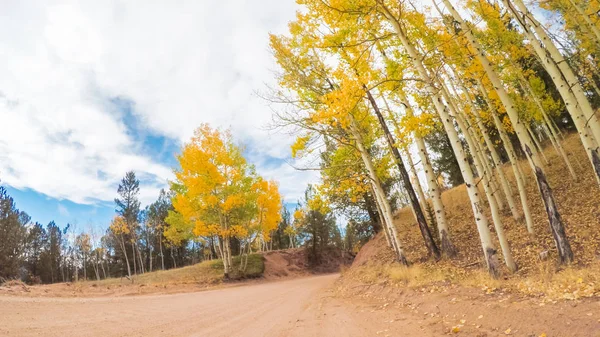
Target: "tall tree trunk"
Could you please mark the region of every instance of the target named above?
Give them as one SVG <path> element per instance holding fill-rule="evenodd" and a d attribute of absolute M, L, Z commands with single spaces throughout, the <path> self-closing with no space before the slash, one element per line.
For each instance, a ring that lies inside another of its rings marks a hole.
<path fill-rule="evenodd" d="M 522 146 L 528 158 L 531 167 L 536 176 L 540 191 L 544 200 L 552 231 L 555 236 L 555 241 L 558 251 L 562 254 L 560 258 L 561 262 L 570 262 L 572 258 L 572 253 L 566 236 L 561 218 L 553 198 L 552 192 L 548 185 L 545 191 L 541 188 L 548 184 L 546 178 L 538 158 L 531 153 L 532 143 L 526 129 L 520 120 L 518 113 L 514 107 L 514 103 L 506 91 L 496 72 L 491 65 L 484 52 L 468 26 L 463 20 L 448 0 L 442 0 L 456 21 L 458 21 L 471 46 L 475 49 L 477 58 L 482 65 L 486 73 L 504 106 Z M 559 235 L 560 239 L 556 239 Z"/>
<path fill-rule="evenodd" d="M 498 116 L 493 105 L 490 100 L 487 91 L 480 80 L 478 80 L 478 86 L 488 106 L 490 113 L 492 116 L 496 127 L 500 136 L 502 143 L 507 154 L 512 168 L 521 202 L 523 214 L 525 219 L 527 230 L 532 235 L 534 234 L 533 225 L 533 221 L 528 203 L 528 199 L 525 187 L 525 178 L 521 170 L 512 144 L 505 130 L 502 122 Z"/>
<path fill-rule="evenodd" d="M 376 101 L 369 90 L 365 86 L 364 88 L 370 103 L 378 119 L 380 125 L 383 131 L 388 145 L 395 159 L 405 189 L 407 193 L 420 230 L 426 246 L 430 255 L 431 255 L 436 259 L 440 259 L 440 252 L 432 236 L 424 214 L 411 182 L 410 177 L 405 167 L 395 141 L 379 108 Z"/>
<path fill-rule="evenodd" d="M 104 262 L 102 258 L 100 261 L 100 266 L 102 270 L 103 278 L 106 279 L 107 277 L 106 271 L 104 267 Z"/>
<path fill-rule="evenodd" d="M 132 248 L 133 267 L 133 271 L 136 276 L 137 274 L 137 256 L 135 248 L 135 242 L 133 242 L 131 246 Z"/>
<path fill-rule="evenodd" d="M 375 199 L 376 209 L 377 207 L 377 212 L 384 234 L 388 247 L 393 248 L 388 229 L 388 226 L 385 222 L 385 220 L 383 216 L 383 212 L 381 209 L 380 204 L 381 203 L 376 200 Z M 375 193 L 374 188 L 371 184 L 372 193 L 377 199 L 376 191 Z"/>
<path fill-rule="evenodd" d="M 487 157 L 480 146 L 479 142 L 473 140 L 469 145 L 473 157 L 480 154 L 481 165 L 476 168 L 480 177 L 483 178 L 484 175 L 487 175 L 490 183 L 490 191 L 494 191 L 493 195 L 492 195 L 496 202 L 497 207 L 504 210 L 504 202 L 500 194 L 494 192 L 500 190 L 493 178 L 493 171 L 487 159 Z M 439 83 L 441 87 L 442 96 L 444 97 L 457 122 L 464 125 L 460 127 L 463 131 L 464 138 L 473 137 L 466 134 L 468 132 L 472 134 L 473 130 L 461 112 L 465 110 L 463 104 L 460 105 L 461 109 L 459 109 L 459 106 L 456 101 L 451 95 L 447 87 L 442 79 L 440 79 Z M 470 139 L 478 139 L 474 137 Z M 457 92 L 455 96 L 458 96 Z"/>
<path fill-rule="evenodd" d="M 478 110 L 475 101 L 462 81 L 460 81 L 461 86 L 465 92 L 473 112 L 478 127 L 490 154 L 492 159 L 493 166 L 496 172 L 496 174 L 508 203 L 509 209 L 514 219 L 517 221 L 521 221 L 521 215 L 517 210 L 513 192 L 502 168 L 502 162 L 499 155 L 483 122 L 480 114 L 477 113 Z"/>
<path fill-rule="evenodd" d="M 170 249 L 170 255 L 172 259 L 173 263 L 173 267 L 176 268 L 177 268 L 177 265 L 175 257 L 173 251 L 173 246 L 171 246 Z"/>
<path fill-rule="evenodd" d="M 421 207 L 423 208 L 427 206 L 427 199 L 426 197 L 418 176 L 418 172 L 411 155 L 408 147 L 404 149 L 404 154 L 406 159 L 409 166 L 410 173 L 411 177 L 411 181 L 415 187 L 416 192 L 420 201 Z"/>
<path fill-rule="evenodd" d="M 537 138 L 535 133 L 533 131 L 529 125 L 526 125 L 526 130 L 530 136 L 531 140 L 533 141 L 534 149 L 535 156 L 537 156 L 541 157 L 546 165 L 550 164 L 547 158 L 544 153 L 543 148 L 541 144 Z"/>
<path fill-rule="evenodd" d="M 137 251 L 139 259 L 140 266 L 140 270 L 142 274 L 145 272 L 144 261 L 141 254 L 141 250 L 139 249 L 139 245 L 136 245 L 137 249 Z"/>
<path fill-rule="evenodd" d="M 99 270 L 98 261 L 96 260 L 93 267 L 94 267 L 94 271 L 98 282 L 99 280 L 100 282 L 100 275 Z"/>
<path fill-rule="evenodd" d="M 546 125 L 549 130 L 547 130 L 548 136 L 551 142 L 557 153 L 563 160 L 568 169 L 571 176 L 574 180 L 577 180 L 577 175 L 573 169 L 569 160 L 566 154 L 559 141 L 558 137 L 555 132 L 543 105 L 529 84 L 520 72 L 521 82 L 523 88 L 529 95 L 533 100 L 538 108 Z"/>
<path fill-rule="evenodd" d="M 485 167 L 483 156 L 486 154 L 477 148 L 475 138 L 472 133 L 473 129 L 469 127 L 461 115 L 459 111 L 453 111 L 453 105 L 450 105 L 450 110 L 452 111 L 459 128 L 463 130 L 463 134 L 472 153 L 473 160 L 482 180 L 484 192 L 487 198 L 496 232 L 501 248 L 505 262 L 509 270 L 514 273 L 518 268 L 513 258 L 509 243 L 504 233 L 503 225 L 499 206 L 495 197 L 497 189 L 492 184 L 490 179 L 493 174 L 490 169 Z"/>
<path fill-rule="evenodd" d="M 123 252 L 125 258 L 128 275 L 129 278 L 131 278 L 131 270 L 127 252 L 123 236 L 122 235 L 120 236 L 121 240 L 120 241 Z"/>
<path fill-rule="evenodd" d="M 502 163 L 499 155 L 493 143 L 487 130 L 480 117 L 477 120 L 478 127 L 480 130 L 490 154 L 491 154 L 497 176 L 500 181 L 502 188 L 506 197 L 509 208 L 513 217 L 517 221 L 522 221 L 522 216 L 517 209 L 513 193 L 507 178 L 502 167 Z"/>
<path fill-rule="evenodd" d="M 365 147 L 357 124 L 352 115 L 349 116 L 351 120 L 350 127 L 351 132 L 354 138 L 362 159 L 369 175 L 378 201 L 388 228 L 391 242 L 396 254 L 397 261 L 404 265 L 408 264 L 401 245 L 399 241 L 396 229 L 393 223 L 393 216 L 391 207 L 386 198 L 385 194 L 370 157 Z"/>
<path fill-rule="evenodd" d="M 418 151 L 420 159 L 424 169 L 428 184 L 428 193 L 433 205 L 441 246 L 442 253 L 447 255 L 449 257 L 453 257 L 456 255 L 457 251 L 450 238 L 444 206 L 441 197 L 441 192 L 437 182 L 437 178 L 430 161 L 426 145 L 421 135 L 420 135 L 415 131 L 413 134 Z M 407 117 L 413 117 L 415 112 L 403 92 L 399 89 L 398 93 L 403 105 L 404 105 Z"/>
<path fill-rule="evenodd" d="M 164 257 L 162 241 L 163 241 L 162 224 L 161 226 L 159 242 L 159 248 L 161 260 L 161 270 L 165 270 Z"/>
<path fill-rule="evenodd" d="M 148 256 L 149 272 L 152 272 L 153 268 L 153 246 L 150 239 L 150 228 L 147 222 L 146 231 L 147 253 Z"/>
<path fill-rule="evenodd" d="M 384 15 L 393 27 L 397 35 L 401 41 L 420 77 L 425 83 L 428 92 L 431 94 L 432 100 L 450 140 L 462 173 L 470 200 L 481 241 L 487 267 L 490 273 L 494 277 L 498 277 L 499 273 L 496 252 L 491 239 L 487 218 L 483 212 L 483 208 L 477 187 L 475 183 L 472 171 L 466 157 L 459 138 L 447 110 L 447 106 L 445 106 L 440 95 L 422 62 L 422 58 L 408 39 L 396 17 L 392 14 L 384 4 L 382 0 L 377 0 L 378 3 Z"/>

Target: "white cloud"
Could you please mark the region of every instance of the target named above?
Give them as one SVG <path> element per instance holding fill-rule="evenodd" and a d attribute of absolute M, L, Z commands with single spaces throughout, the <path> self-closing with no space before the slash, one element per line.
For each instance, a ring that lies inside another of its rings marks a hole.
<path fill-rule="evenodd" d="M 169 168 L 142 152 L 121 117 L 109 103 L 109 98 L 122 97 L 134 102 L 133 113 L 143 127 L 155 134 L 186 141 L 200 123 L 207 122 L 215 126 L 231 127 L 236 138 L 255 147 L 259 155 L 281 158 L 287 156 L 290 140 L 286 135 L 269 133 L 262 128 L 270 120 L 271 111 L 253 92 L 264 88 L 264 83 L 272 81 L 271 69 L 276 68 L 268 50 L 268 32 L 283 32 L 294 15 L 294 1 L 266 0 L 259 3 L 247 0 L 213 1 L 56 1 L 14 1 L 3 5 L 3 18 L 0 22 L 0 120 L 3 126 L 0 136 L 0 179 L 17 188 L 29 188 L 56 198 L 82 203 L 112 200 L 119 180 L 128 169 L 146 177 L 142 187 L 144 203 L 154 199 L 172 173 Z M 283 191 L 294 198 L 315 175 L 299 173 L 286 165 L 276 169 L 264 168 L 264 174 L 279 180 Z"/>

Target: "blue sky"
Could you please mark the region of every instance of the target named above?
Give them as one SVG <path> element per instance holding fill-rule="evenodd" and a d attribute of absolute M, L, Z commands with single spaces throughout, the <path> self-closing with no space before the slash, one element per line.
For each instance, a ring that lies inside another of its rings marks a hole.
<path fill-rule="evenodd" d="M 254 93 L 274 84 L 273 72 L 276 66 L 268 49 L 268 33 L 284 33 L 297 8 L 294 1 L 266 0 L 259 6 L 247 0 L 159 2 L 139 6 L 134 2 L 52 1 L 28 0 L 4 2 L 0 23 L 0 117 L 4 127 L 0 135 L 0 182 L 17 202 L 17 206 L 32 216 L 33 221 L 44 223 L 54 220 L 62 226 L 70 222 L 82 230 L 91 226 L 103 228 L 114 214 L 113 204 L 119 180 L 129 170 L 135 171 L 141 181 L 140 198 L 144 206 L 153 201 L 171 178 L 177 152 L 201 123 L 208 123 L 215 127 L 230 128 L 235 138 L 246 146 L 246 154 L 262 176 L 279 181 L 281 191 L 290 205 L 295 205 L 308 183 L 318 180 L 316 172 L 298 172 L 286 163 L 293 140 L 289 135 L 268 131 L 267 125 L 271 122 L 271 108 Z"/>

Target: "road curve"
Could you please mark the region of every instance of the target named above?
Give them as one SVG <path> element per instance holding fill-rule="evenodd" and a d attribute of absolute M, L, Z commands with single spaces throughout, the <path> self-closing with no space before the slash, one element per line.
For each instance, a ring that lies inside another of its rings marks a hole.
<path fill-rule="evenodd" d="M 344 304 L 331 296 L 331 285 L 339 275 L 326 275 L 279 282 L 272 282 L 193 293 L 128 297 L 92 298 L 42 298 L 0 297 L 0 336 L 222 336 L 363 336 L 377 333 L 377 324 L 366 319 L 363 311 Z"/>

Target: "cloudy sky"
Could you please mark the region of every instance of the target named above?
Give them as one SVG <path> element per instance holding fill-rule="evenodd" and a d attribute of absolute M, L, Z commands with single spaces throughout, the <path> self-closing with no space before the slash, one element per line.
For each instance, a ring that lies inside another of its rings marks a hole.
<path fill-rule="evenodd" d="M 279 180 L 287 202 L 296 202 L 307 183 L 315 179 L 314 173 L 297 172 L 286 163 L 292 139 L 287 135 L 265 130 L 271 118 L 271 109 L 254 93 L 273 81 L 274 62 L 268 50 L 268 32 L 283 33 L 294 16 L 296 6 L 293 0 L 161 1 L 31 1 L 9 0 L 3 2 L 0 16 L 0 180 L 17 202 L 17 206 L 31 215 L 34 221 L 46 223 L 53 219 L 61 225 L 71 222 L 81 226 L 106 224 L 114 213 L 113 200 L 119 180 L 127 170 L 134 170 L 141 181 L 141 198 L 143 203 L 152 202 L 171 177 L 177 151 L 199 124 L 206 122 L 218 127 L 230 127 L 235 137 L 247 146 L 247 156 L 264 176 Z"/>

